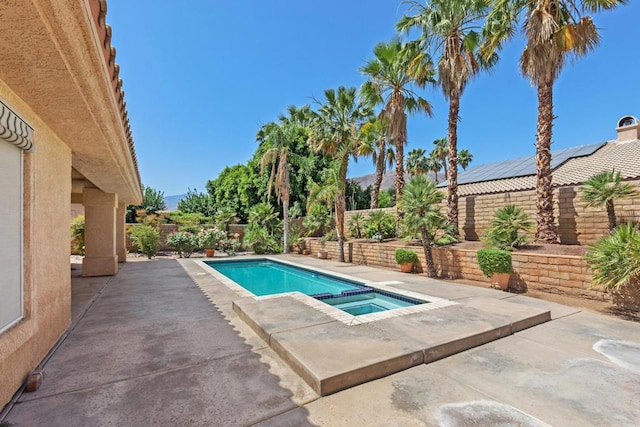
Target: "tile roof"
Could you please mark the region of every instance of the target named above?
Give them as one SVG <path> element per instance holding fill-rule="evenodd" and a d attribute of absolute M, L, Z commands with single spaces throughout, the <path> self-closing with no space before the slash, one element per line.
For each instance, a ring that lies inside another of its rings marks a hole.
<path fill-rule="evenodd" d="M 589 177 L 604 171 L 613 170 L 620 173 L 624 180 L 640 178 L 640 140 L 621 142 L 612 141 L 605 144 L 589 155 L 570 158 L 553 170 L 553 183 L 555 187 L 581 184 Z M 532 175 L 511 177 L 502 179 L 495 179 L 458 185 L 458 196 L 498 193 L 535 189 L 536 177 L 533 173 Z M 500 166 L 497 162 L 494 166 Z"/>

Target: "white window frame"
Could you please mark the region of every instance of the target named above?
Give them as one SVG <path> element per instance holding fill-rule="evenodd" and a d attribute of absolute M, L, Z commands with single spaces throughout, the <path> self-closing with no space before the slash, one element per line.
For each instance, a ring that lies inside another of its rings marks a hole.
<path fill-rule="evenodd" d="M 25 151 L 31 151 L 32 147 L 32 140 L 33 128 L 23 120 L 0 98 L 0 144 L 6 144 L 13 145 L 13 148 L 19 150 L 18 171 L 19 179 L 17 180 L 19 184 L 18 220 L 19 226 L 18 235 L 19 267 L 18 265 L 19 288 L 19 314 L 16 318 L 5 320 L 7 324 L 0 324 L 0 335 L 24 319 L 25 311 L 24 236 L 24 173 Z M 10 303 L 9 307 L 14 307 L 14 303 Z"/>

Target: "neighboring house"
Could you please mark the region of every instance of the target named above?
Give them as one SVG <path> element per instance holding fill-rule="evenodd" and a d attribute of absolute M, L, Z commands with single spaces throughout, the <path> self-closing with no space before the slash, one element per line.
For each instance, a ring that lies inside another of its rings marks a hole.
<path fill-rule="evenodd" d="M 620 173 L 623 179 L 638 187 L 638 194 L 633 198 L 615 202 L 619 222 L 624 220 L 640 221 L 640 124 L 634 116 L 624 116 L 617 122 L 617 139 L 608 142 L 581 146 L 552 152 L 555 215 L 561 244 L 590 244 L 609 232 L 605 209 L 587 208 L 581 200 L 580 187 L 586 179 L 601 172 L 613 170 Z M 496 210 L 507 204 L 515 204 L 522 207 L 535 221 L 536 203 L 536 174 L 535 155 L 521 158 L 477 166 L 459 172 L 458 180 L 459 208 L 459 227 L 465 240 L 478 240 L 489 225 Z M 447 182 L 437 185 L 446 190 Z"/>
<path fill-rule="evenodd" d="M 125 261 L 124 207 L 142 202 L 141 186 L 118 67 L 115 63 L 115 49 L 110 45 L 111 29 L 105 24 L 106 4 L 105 0 L 62 1 L 56 0 L 6 0 L 0 8 L 0 147 L 0 222 L 2 241 L 0 252 L 0 406 L 4 406 L 29 374 L 42 361 L 71 323 L 71 309 L 69 228 L 71 203 L 83 204 L 86 220 L 86 256 L 83 263 L 83 275 L 92 276 L 117 274 L 118 262 Z"/>

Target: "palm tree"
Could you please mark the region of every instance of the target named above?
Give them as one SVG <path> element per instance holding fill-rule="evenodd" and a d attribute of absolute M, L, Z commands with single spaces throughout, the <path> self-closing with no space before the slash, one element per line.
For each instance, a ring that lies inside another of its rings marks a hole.
<path fill-rule="evenodd" d="M 412 176 L 421 175 L 425 174 L 430 171 L 430 166 L 428 158 L 426 156 L 426 150 L 419 148 L 413 148 L 408 154 L 406 162 L 406 166 L 407 170 Z"/>
<path fill-rule="evenodd" d="M 434 172 L 434 177 L 436 185 L 438 183 L 439 183 L 438 173 L 442 170 L 443 164 L 436 152 L 432 150 L 432 151 L 427 158 L 430 171 Z"/>
<path fill-rule="evenodd" d="M 433 141 L 434 147 L 432 151 L 433 156 L 439 160 L 439 163 L 444 170 L 445 179 L 448 179 L 448 165 L 447 165 L 449 149 L 447 137 L 441 138 Z"/>
<path fill-rule="evenodd" d="M 395 174 L 396 194 L 396 201 L 401 198 L 404 185 L 404 146 L 407 142 L 407 113 L 423 111 L 430 116 L 432 108 L 428 102 L 413 91 L 413 87 L 423 87 L 429 82 L 433 81 L 434 71 L 429 57 L 425 55 L 416 60 L 417 53 L 413 45 L 407 45 L 396 38 L 388 43 L 380 43 L 374 47 L 374 59 L 368 61 L 360 70 L 369 79 L 361 86 L 361 94 L 374 105 L 383 105 L 382 115 L 387 123 L 387 137 L 395 144 L 396 166 Z M 398 208 L 398 231 L 403 214 L 402 210 Z"/>
<path fill-rule="evenodd" d="M 376 168 L 376 177 L 372 188 L 370 209 L 376 209 L 378 206 L 378 199 L 383 178 L 386 166 L 391 166 L 396 157 L 392 147 L 387 146 L 387 139 L 386 135 L 387 127 L 383 117 L 379 117 L 364 124 L 361 129 L 361 141 L 360 154 L 366 156 L 371 155 Z"/>
<path fill-rule="evenodd" d="M 581 188 L 582 194 L 582 199 L 586 204 L 587 207 L 606 207 L 610 232 L 614 230 L 616 226 L 616 217 L 615 213 L 614 200 L 634 196 L 635 192 L 634 188 L 628 183 L 622 184 L 620 172 L 606 171 L 591 177 L 586 180 Z"/>
<path fill-rule="evenodd" d="M 261 159 L 260 165 L 262 174 L 267 165 L 271 164 L 271 170 L 267 188 L 268 188 L 267 201 L 270 197 L 272 187 L 275 187 L 275 194 L 279 202 L 283 207 L 283 249 L 284 253 L 289 253 L 289 217 L 288 212 L 290 193 L 290 180 L 289 167 L 291 163 L 299 163 L 300 159 L 295 154 L 291 152 L 291 146 L 295 141 L 297 135 L 298 135 L 296 127 L 292 122 L 284 123 L 280 125 L 270 122 L 262 127 L 258 133 L 257 138 L 268 146 Z"/>
<path fill-rule="evenodd" d="M 445 195 L 435 187 L 435 184 L 429 180 L 423 175 L 419 175 L 412 178 L 405 187 L 405 191 L 399 203 L 407 214 L 405 222 L 412 225 L 420 234 L 427 266 L 427 273 L 429 277 L 436 277 L 436 272 L 431 249 L 430 229 L 432 220 L 439 215 L 439 208 L 438 204 L 442 201 Z"/>
<path fill-rule="evenodd" d="M 344 262 L 344 215 L 346 208 L 346 194 L 347 171 L 350 156 L 356 160 L 360 150 L 359 134 L 361 125 L 371 118 L 372 114 L 370 107 L 357 98 L 355 87 L 348 88 L 341 86 L 337 90 L 331 89 L 325 90 L 325 101 L 321 103 L 317 115 L 311 124 L 308 141 L 313 150 L 317 152 L 322 152 L 332 157 L 338 163 L 337 180 L 338 189 L 335 195 L 336 229 L 338 236 L 338 261 Z"/>
<path fill-rule="evenodd" d="M 412 2 L 412 7 L 417 13 L 411 16 L 403 16 L 396 26 L 401 31 L 408 31 L 414 27 L 422 32 L 420 42 L 426 51 L 430 52 L 432 57 L 437 57 L 438 83 L 449 102 L 448 123 L 448 169 L 446 173 L 448 182 L 447 197 L 447 222 L 452 226 L 454 234 L 458 236 L 458 221 L 457 166 L 458 162 L 457 143 L 457 126 L 459 118 L 460 99 L 467 84 L 481 69 L 491 67 L 496 61 L 496 55 L 488 56 L 486 61 L 478 55 L 482 39 L 481 34 L 481 26 L 488 13 L 490 0 L 430 0 L 423 6 L 416 2 Z"/>
<path fill-rule="evenodd" d="M 463 149 L 458 152 L 458 163 L 465 171 L 468 166 L 473 160 L 473 156 L 468 149 Z"/>
<path fill-rule="evenodd" d="M 625 0 L 496 0 L 486 23 L 487 42 L 482 51 L 488 55 L 500 49 L 504 41 L 515 35 L 520 16 L 524 16 L 522 31 L 525 37 L 526 45 L 520 59 L 521 71 L 537 89 L 538 111 L 536 142 L 536 240 L 548 243 L 558 243 L 558 234 L 553 211 L 553 195 L 551 161 L 552 126 L 554 117 L 553 112 L 553 85 L 568 59 L 577 59 L 595 48 L 599 42 L 599 33 L 591 17 L 586 14 L 612 9 L 627 2 Z"/>

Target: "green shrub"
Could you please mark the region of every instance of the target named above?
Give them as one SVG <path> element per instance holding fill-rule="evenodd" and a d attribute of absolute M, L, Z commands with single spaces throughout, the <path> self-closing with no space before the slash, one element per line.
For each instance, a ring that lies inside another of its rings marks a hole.
<path fill-rule="evenodd" d="M 415 264 L 418 260 L 417 254 L 414 251 L 406 249 L 398 248 L 395 252 L 395 258 L 397 263 L 401 265 L 402 264 L 411 263 Z"/>
<path fill-rule="evenodd" d="M 277 253 L 281 251 L 276 240 L 268 231 L 266 227 L 255 224 L 250 224 L 247 228 L 244 238 L 245 245 L 249 247 L 257 254 Z"/>
<path fill-rule="evenodd" d="M 180 231 L 169 234 L 167 238 L 167 244 L 173 248 L 178 252 L 180 258 L 189 258 L 194 251 L 199 248 L 199 244 L 198 239 L 196 235 L 190 232 L 184 231 Z"/>
<path fill-rule="evenodd" d="M 633 224 L 629 223 L 615 228 L 611 234 L 600 239 L 594 244 L 588 246 L 588 252 L 584 257 L 593 272 L 593 285 L 602 286 L 614 295 L 614 300 L 618 300 L 626 294 L 633 295 L 638 295 L 640 288 L 640 231 Z M 639 305 L 640 301 L 635 301 L 634 304 Z"/>
<path fill-rule="evenodd" d="M 303 220 L 303 226 L 306 230 L 306 235 L 309 236 L 318 235 L 331 225 L 331 213 L 326 206 L 319 204 L 313 204 L 307 212 L 307 216 Z"/>
<path fill-rule="evenodd" d="M 227 256 L 235 256 L 241 248 L 241 242 L 238 237 L 233 236 L 222 240 L 220 248 L 223 252 L 225 252 Z"/>
<path fill-rule="evenodd" d="M 226 239 L 227 235 L 225 231 L 220 229 L 217 226 L 212 228 L 200 230 L 197 235 L 198 247 L 206 249 L 219 249 L 222 241 Z"/>
<path fill-rule="evenodd" d="M 355 238 L 362 238 L 363 236 L 364 220 L 364 216 L 360 212 L 356 214 L 352 215 L 348 223 L 348 227 L 350 235 Z"/>
<path fill-rule="evenodd" d="M 482 249 L 477 252 L 477 259 L 481 270 L 486 277 L 490 277 L 495 273 L 513 273 L 511 252 L 503 250 L 491 248 L 492 249 Z"/>
<path fill-rule="evenodd" d="M 485 232 L 482 239 L 489 247 L 494 247 L 505 250 L 511 250 L 527 243 L 530 238 L 529 234 L 533 229 L 533 223 L 523 209 L 512 204 L 496 210 L 491 225 Z"/>
<path fill-rule="evenodd" d="M 160 234 L 156 228 L 149 225 L 137 225 L 131 227 L 130 236 L 133 242 L 137 247 L 139 251 L 151 259 L 157 252 L 160 240 Z"/>
<path fill-rule="evenodd" d="M 370 213 L 369 217 L 365 221 L 364 225 L 365 229 L 365 236 L 370 239 L 380 240 L 395 237 L 396 231 L 396 216 L 390 213 L 381 210 L 377 210 Z"/>
<path fill-rule="evenodd" d="M 84 239 L 85 223 L 85 219 L 84 215 L 81 215 L 71 220 L 71 234 L 72 246 L 74 250 L 77 254 L 84 255 L 84 251 L 85 243 Z"/>

